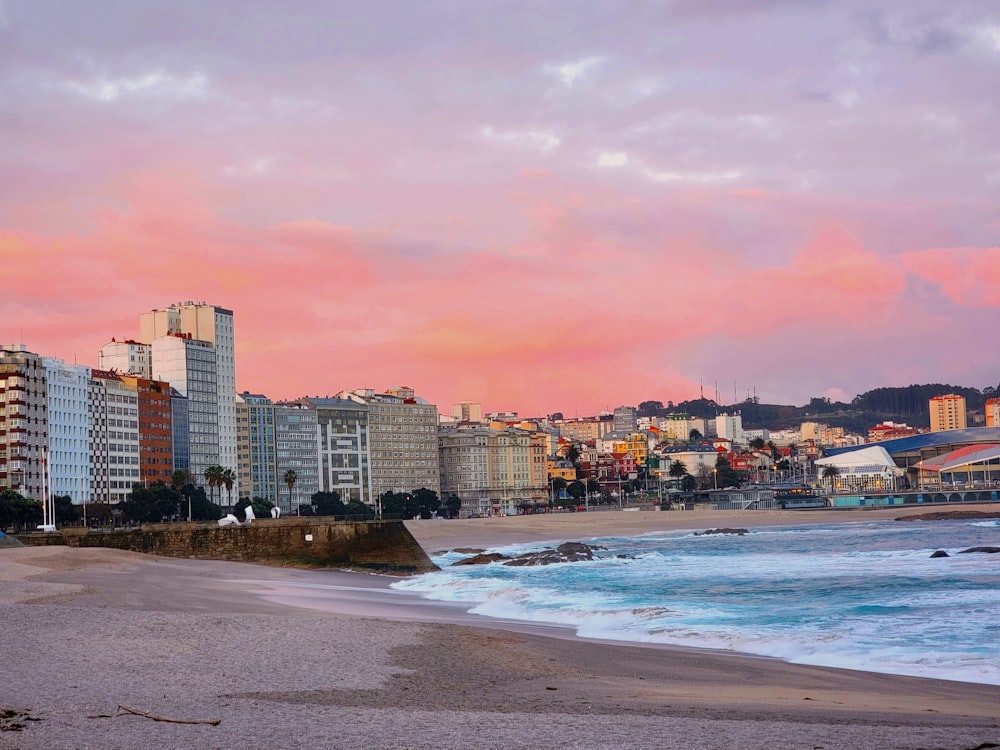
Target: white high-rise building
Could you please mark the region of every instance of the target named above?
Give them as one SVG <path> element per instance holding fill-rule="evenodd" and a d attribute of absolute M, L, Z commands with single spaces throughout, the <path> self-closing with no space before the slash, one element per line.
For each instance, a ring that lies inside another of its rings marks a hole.
<path fill-rule="evenodd" d="M 195 483 L 204 484 L 204 471 L 210 466 L 221 465 L 220 452 L 220 432 L 216 365 L 217 361 L 216 350 L 206 341 L 194 339 L 184 334 L 171 334 L 152 339 L 153 379 L 167 382 L 183 396 L 187 398 L 188 468 Z M 234 393 L 234 425 L 235 429 L 235 397 Z M 232 468 L 236 471 L 235 459 Z"/>
<path fill-rule="evenodd" d="M 716 437 L 725 438 L 736 444 L 746 444 L 747 440 L 742 425 L 742 418 L 740 412 L 732 414 L 720 414 L 715 419 Z"/>
<path fill-rule="evenodd" d="M 90 472 L 89 393 L 91 369 L 85 366 L 66 363 L 62 360 L 43 356 L 42 361 L 45 369 L 48 398 L 48 457 L 51 486 L 49 492 L 51 496 L 69 496 L 74 504 L 89 503 L 91 482 Z"/>
<path fill-rule="evenodd" d="M 98 359 L 98 369 L 115 372 L 125 375 L 134 375 L 146 378 L 151 378 L 151 346 L 147 343 L 142 343 L 131 340 L 118 341 L 114 339 L 101 347 Z"/>
<path fill-rule="evenodd" d="M 372 490 L 371 461 L 369 449 L 368 405 L 353 400 L 336 398 L 307 397 L 300 400 L 317 411 L 319 466 L 320 475 L 319 491 L 337 491 L 344 503 L 361 502 L 376 508 L 377 502 Z"/>
<path fill-rule="evenodd" d="M 140 316 L 141 337 L 143 341 L 151 341 L 169 334 L 185 334 L 194 339 L 208 342 L 214 349 L 216 360 L 216 371 L 218 464 L 236 472 L 238 468 L 236 411 L 235 343 L 233 311 L 205 303 L 189 301 L 172 305 L 168 308 L 151 311 Z"/>

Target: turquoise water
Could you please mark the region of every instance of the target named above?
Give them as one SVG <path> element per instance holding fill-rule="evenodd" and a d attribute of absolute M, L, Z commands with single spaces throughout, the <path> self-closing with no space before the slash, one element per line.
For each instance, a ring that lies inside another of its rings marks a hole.
<path fill-rule="evenodd" d="M 395 583 L 392 587 L 437 600 L 467 603 L 469 612 L 485 616 L 572 626 L 581 637 L 725 649 L 776 657 L 790 662 L 995 684 L 1000 682 L 1000 554 L 967 554 L 931 560 L 930 553 L 941 548 L 951 554 L 971 546 L 1000 546 L 1000 520 L 969 522 L 883 522 L 755 528 L 746 536 L 697 536 L 688 531 L 582 540 L 607 547 L 595 561 L 530 568 L 507 567 L 500 565 L 445 567 L 464 556 L 452 553 L 433 558 L 444 570 Z M 555 543 L 491 548 L 511 555 L 549 547 Z"/>

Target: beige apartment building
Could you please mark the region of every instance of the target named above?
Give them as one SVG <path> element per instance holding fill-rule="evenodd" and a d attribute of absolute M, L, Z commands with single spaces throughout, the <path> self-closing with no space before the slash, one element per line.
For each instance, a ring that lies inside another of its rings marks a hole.
<path fill-rule="evenodd" d="M 523 431 L 518 429 L 494 430 L 483 428 L 441 430 L 438 439 L 440 454 L 442 497 L 457 495 L 462 501 L 461 515 L 515 515 L 519 505 L 527 503 L 544 503 L 547 499 L 547 457 L 548 437 L 544 433 Z"/>
<path fill-rule="evenodd" d="M 956 394 L 947 394 L 929 399 L 930 423 L 930 431 L 935 432 L 956 429 L 965 429 L 967 425 L 966 401 L 964 397 Z"/>
<path fill-rule="evenodd" d="M 1000 398 L 988 398 L 985 403 L 985 425 L 988 427 L 1000 427 Z"/>
<path fill-rule="evenodd" d="M 41 357 L 28 351 L 23 344 L 0 345 L 0 491 L 9 489 L 19 492 L 22 496 L 39 501 L 43 500 L 45 485 L 43 460 L 48 441 L 48 395 L 46 370 Z"/>
<path fill-rule="evenodd" d="M 614 431 L 614 416 L 610 414 L 598 416 L 557 421 L 560 438 L 574 442 L 585 442 L 602 438 L 607 434 Z"/>
<path fill-rule="evenodd" d="M 150 344 L 160 337 L 182 334 L 199 341 L 207 342 L 214 352 L 216 425 L 215 448 L 217 455 L 215 463 L 235 471 L 238 467 L 236 413 L 235 343 L 233 311 L 205 303 L 188 301 L 176 303 L 165 309 L 157 309 L 140 315 L 140 326 L 142 341 Z M 153 369 L 158 369 L 157 349 L 153 346 Z M 145 377 L 160 377 L 155 373 Z"/>
<path fill-rule="evenodd" d="M 368 430 L 371 482 L 371 492 L 376 499 L 386 492 L 410 492 L 423 487 L 441 494 L 438 443 L 438 415 L 436 406 L 415 395 L 413 389 L 401 386 L 388 389 L 382 394 L 370 389 L 358 389 L 340 392 L 336 397 L 364 404 L 368 407 Z"/>

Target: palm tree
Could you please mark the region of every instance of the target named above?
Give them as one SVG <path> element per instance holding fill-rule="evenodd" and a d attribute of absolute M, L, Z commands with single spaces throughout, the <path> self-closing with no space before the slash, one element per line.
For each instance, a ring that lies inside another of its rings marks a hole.
<path fill-rule="evenodd" d="M 188 521 L 190 522 L 192 517 L 190 496 L 185 489 L 192 479 L 189 470 L 179 469 L 172 472 L 171 479 L 171 487 L 180 494 L 182 498 L 186 496 L 188 501 Z"/>
<path fill-rule="evenodd" d="M 297 473 L 292 469 L 288 469 L 283 476 L 283 481 L 288 486 L 289 492 L 289 508 L 291 508 L 293 488 L 297 480 Z M 298 507 L 296 509 L 298 515 L 300 515 Z"/>
<path fill-rule="evenodd" d="M 219 482 L 227 488 L 228 502 L 229 506 L 232 506 L 232 491 L 233 487 L 236 482 L 236 476 L 234 471 L 230 468 L 225 468 L 221 473 Z"/>
<path fill-rule="evenodd" d="M 571 443 L 565 453 L 566 460 L 575 465 L 581 454 L 581 451 L 576 443 Z"/>
<path fill-rule="evenodd" d="M 834 465 L 828 465 L 823 468 L 822 475 L 823 478 L 829 480 L 832 493 L 834 490 L 834 483 L 840 473 L 839 468 Z"/>
<path fill-rule="evenodd" d="M 171 473 L 171 487 L 176 491 L 180 492 L 184 487 L 188 480 L 188 472 L 182 469 L 177 469 Z"/>
<path fill-rule="evenodd" d="M 675 460 L 670 465 L 668 471 L 669 476 L 675 479 L 679 479 L 688 473 L 686 466 L 681 460 Z"/>
<path fill-rule="evenodd" d="M 218 476 L 221 471 L 221 467 L 214 465 L 207 467 L 204 471 L 204 478 L 209 489 L 209 500 L 214 503 L 214 490 L 217 485 Z"/>

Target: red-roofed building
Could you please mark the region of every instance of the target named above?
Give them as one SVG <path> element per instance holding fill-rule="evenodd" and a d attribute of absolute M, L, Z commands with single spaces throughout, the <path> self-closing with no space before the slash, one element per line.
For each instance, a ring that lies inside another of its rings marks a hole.
<path fill-rule="evenodd" d="M 867 442 L 872 443 L 903 437 L 909 437 L 914 435 L 921 434 L 921 430 L 917 428 L 908 426 L 904 423 L 895 423 L 890 421 L 881 423 L 869 429 L 867 437 Z"/>
<path fill-rule="evenodd" d="M 637 473 L 637 464 L 636 459 L 631 453 L 625 452 L 611 454 L 612 462 L 612 471 L 615 477 L 624 477 L 628 478 Z"/>

